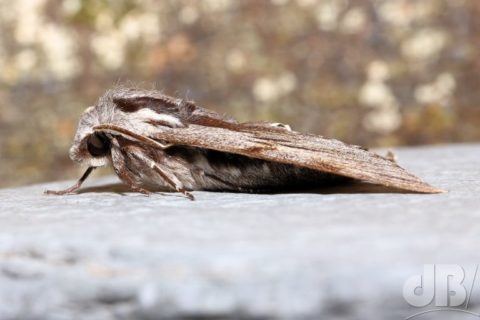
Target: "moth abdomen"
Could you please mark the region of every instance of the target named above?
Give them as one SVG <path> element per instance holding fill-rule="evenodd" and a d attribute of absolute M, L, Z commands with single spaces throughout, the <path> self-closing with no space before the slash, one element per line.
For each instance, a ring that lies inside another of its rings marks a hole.
<path fill-rule="evenodd" d="M 183 146 L 176 146 L 164 150 L 171 162 L 182 163 L 192 169 L 185 172 L 191 177 L 182 177 L 187 180 L 193 181 L 192 189 L 201 190 L 221 190 L 259 192 L 264 192 L 282 189 L 286 190 L 303 189 L 340 183 L 346 181 L 345 177 L 288 164 L 265 160 L 208 149 Z"/>

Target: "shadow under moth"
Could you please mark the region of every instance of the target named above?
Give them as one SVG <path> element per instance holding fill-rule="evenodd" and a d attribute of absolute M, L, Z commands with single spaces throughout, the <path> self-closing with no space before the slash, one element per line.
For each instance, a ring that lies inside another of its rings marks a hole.
<path fill-rule="evenodd" d="M 248 192 L 272 192 L 326 186 L 353 179 L 418 193 L 438 193 L 443 191 L 424 182 L 402 168 L 390 157 L 384 157 L 360 147 L 315 135 L 292 131 L 289 126 L 277 123 L 259 122 L 240 123 L 231 118 L 198 106 L 194 102 L 167 96 L 158 91 L 119 87 L 106 92 L 95 106 L 88 107 L 81 116 L 70 154 L 72 160 L 89 167 L 75 185 L 62 191 L 46 191 L 46 193 L 59 195 L 71 193 L 77 190 L 95 168 L 110 164 L 119 178 L 133 190 L 146 194 L 161 190 L 179 191 L 190 199 L 195 199 L 189 191 L 200 190 Z"/>

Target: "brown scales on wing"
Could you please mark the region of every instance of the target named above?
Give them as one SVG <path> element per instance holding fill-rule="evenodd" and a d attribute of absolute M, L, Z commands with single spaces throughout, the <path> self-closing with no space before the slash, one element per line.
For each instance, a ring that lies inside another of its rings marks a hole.
<path fill-rule="evenodd" d="M 295 132 L 274 130 L 229 123 L 223 127 L 218 122 L 216 127 L 192 124 L 185 128 L 161 128 L 160 132 L 151 138 L 164 140 L 174 144 L 186 145 L 244 155 L 250 157 L 290 164 L 348 177 L 373 183 L 415 192 L 426 193 L 438 193 L 446 191 L 429 185 L 388 159 L 358 147 L 345 144 L 337 140 L 329 139 L 314 135 Z M 236 130 L 231 130 L 232 125 Z"/>

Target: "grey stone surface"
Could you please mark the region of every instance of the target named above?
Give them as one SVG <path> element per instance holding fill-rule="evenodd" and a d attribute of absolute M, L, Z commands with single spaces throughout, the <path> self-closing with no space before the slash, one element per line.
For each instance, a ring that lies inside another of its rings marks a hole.
<path fill-rule="evenodd" d="M 307 193 L 265 195 L 195 192 L 196 201 L 192 202 L 173 194 L 145 196 L 128 192 L 114 177 L 88 181 L 82 194 L 69 196 L 43 196 L 42 191 L 47 188 L 64 188 L 72 182 L 66 182 L 0 190 L 0 319 L 221 319 L 225 318 L 286 319 L 403 319 L 416 313 L 434 308 L 434 304 L 421 309 L 409 306 L 402 295 L 402 288 L 408 278 L 422 273 L 424 263 L 453 263 L 463 265 L 477 261 L 480 224 L 480 144 L 396 149 L 400 164 L 436 186 L 450 190 L 447 194 L 428 195 L 399 193 L 375 186 L 355 185 Z M 474 286 L 468 307 L 470 312 L 480 312 L 480 286 Z M 435 313 L 435 317 L 466 319 L 470 314 L 453 311 Z M 465 267 L 467 281 L 471 275 L 471 268 Z M 416 317 L 421 320 L 434 312 Z"/>

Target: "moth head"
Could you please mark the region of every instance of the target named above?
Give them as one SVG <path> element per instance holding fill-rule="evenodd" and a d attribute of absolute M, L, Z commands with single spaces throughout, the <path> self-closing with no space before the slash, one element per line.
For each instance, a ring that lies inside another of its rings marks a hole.
<path fill-rule="evenodd" d="M 185 126 L 182 120 L 181 112 L 190 113 L 194 111 L 195 105 L 187 103 L 180 99 L 174 99 L 154 91 L 149 91 L 131 88 L 120 88 L 107 91 L 99 100 L 96 105 L 87 108 L 81 116 L 70 153 L 70 158 L 74 161 L 93 167 L 103 166 L 110 162 L 111 138 L 105 134 L 94 130 L 95 127 L 101 124 L 114 124 L 131 130 L 140 135 L 149 135 L 158 131 L 159 127 L 163 126 L 173 128 Z"/>
<path fill-rule="evenodd" d="M 81 116 L 76 134 L 72 145 L 69 152 L 70 158 L 74 161 L 90 166 L 95 167 L 103 166 L 107 164 L 109 160 L 111 144 L 110 138 L 104 132 L 97 132 L 93 130 L 93 127 L 99 124 L 98 109 L 97 107 L 88 107 Z"/>

